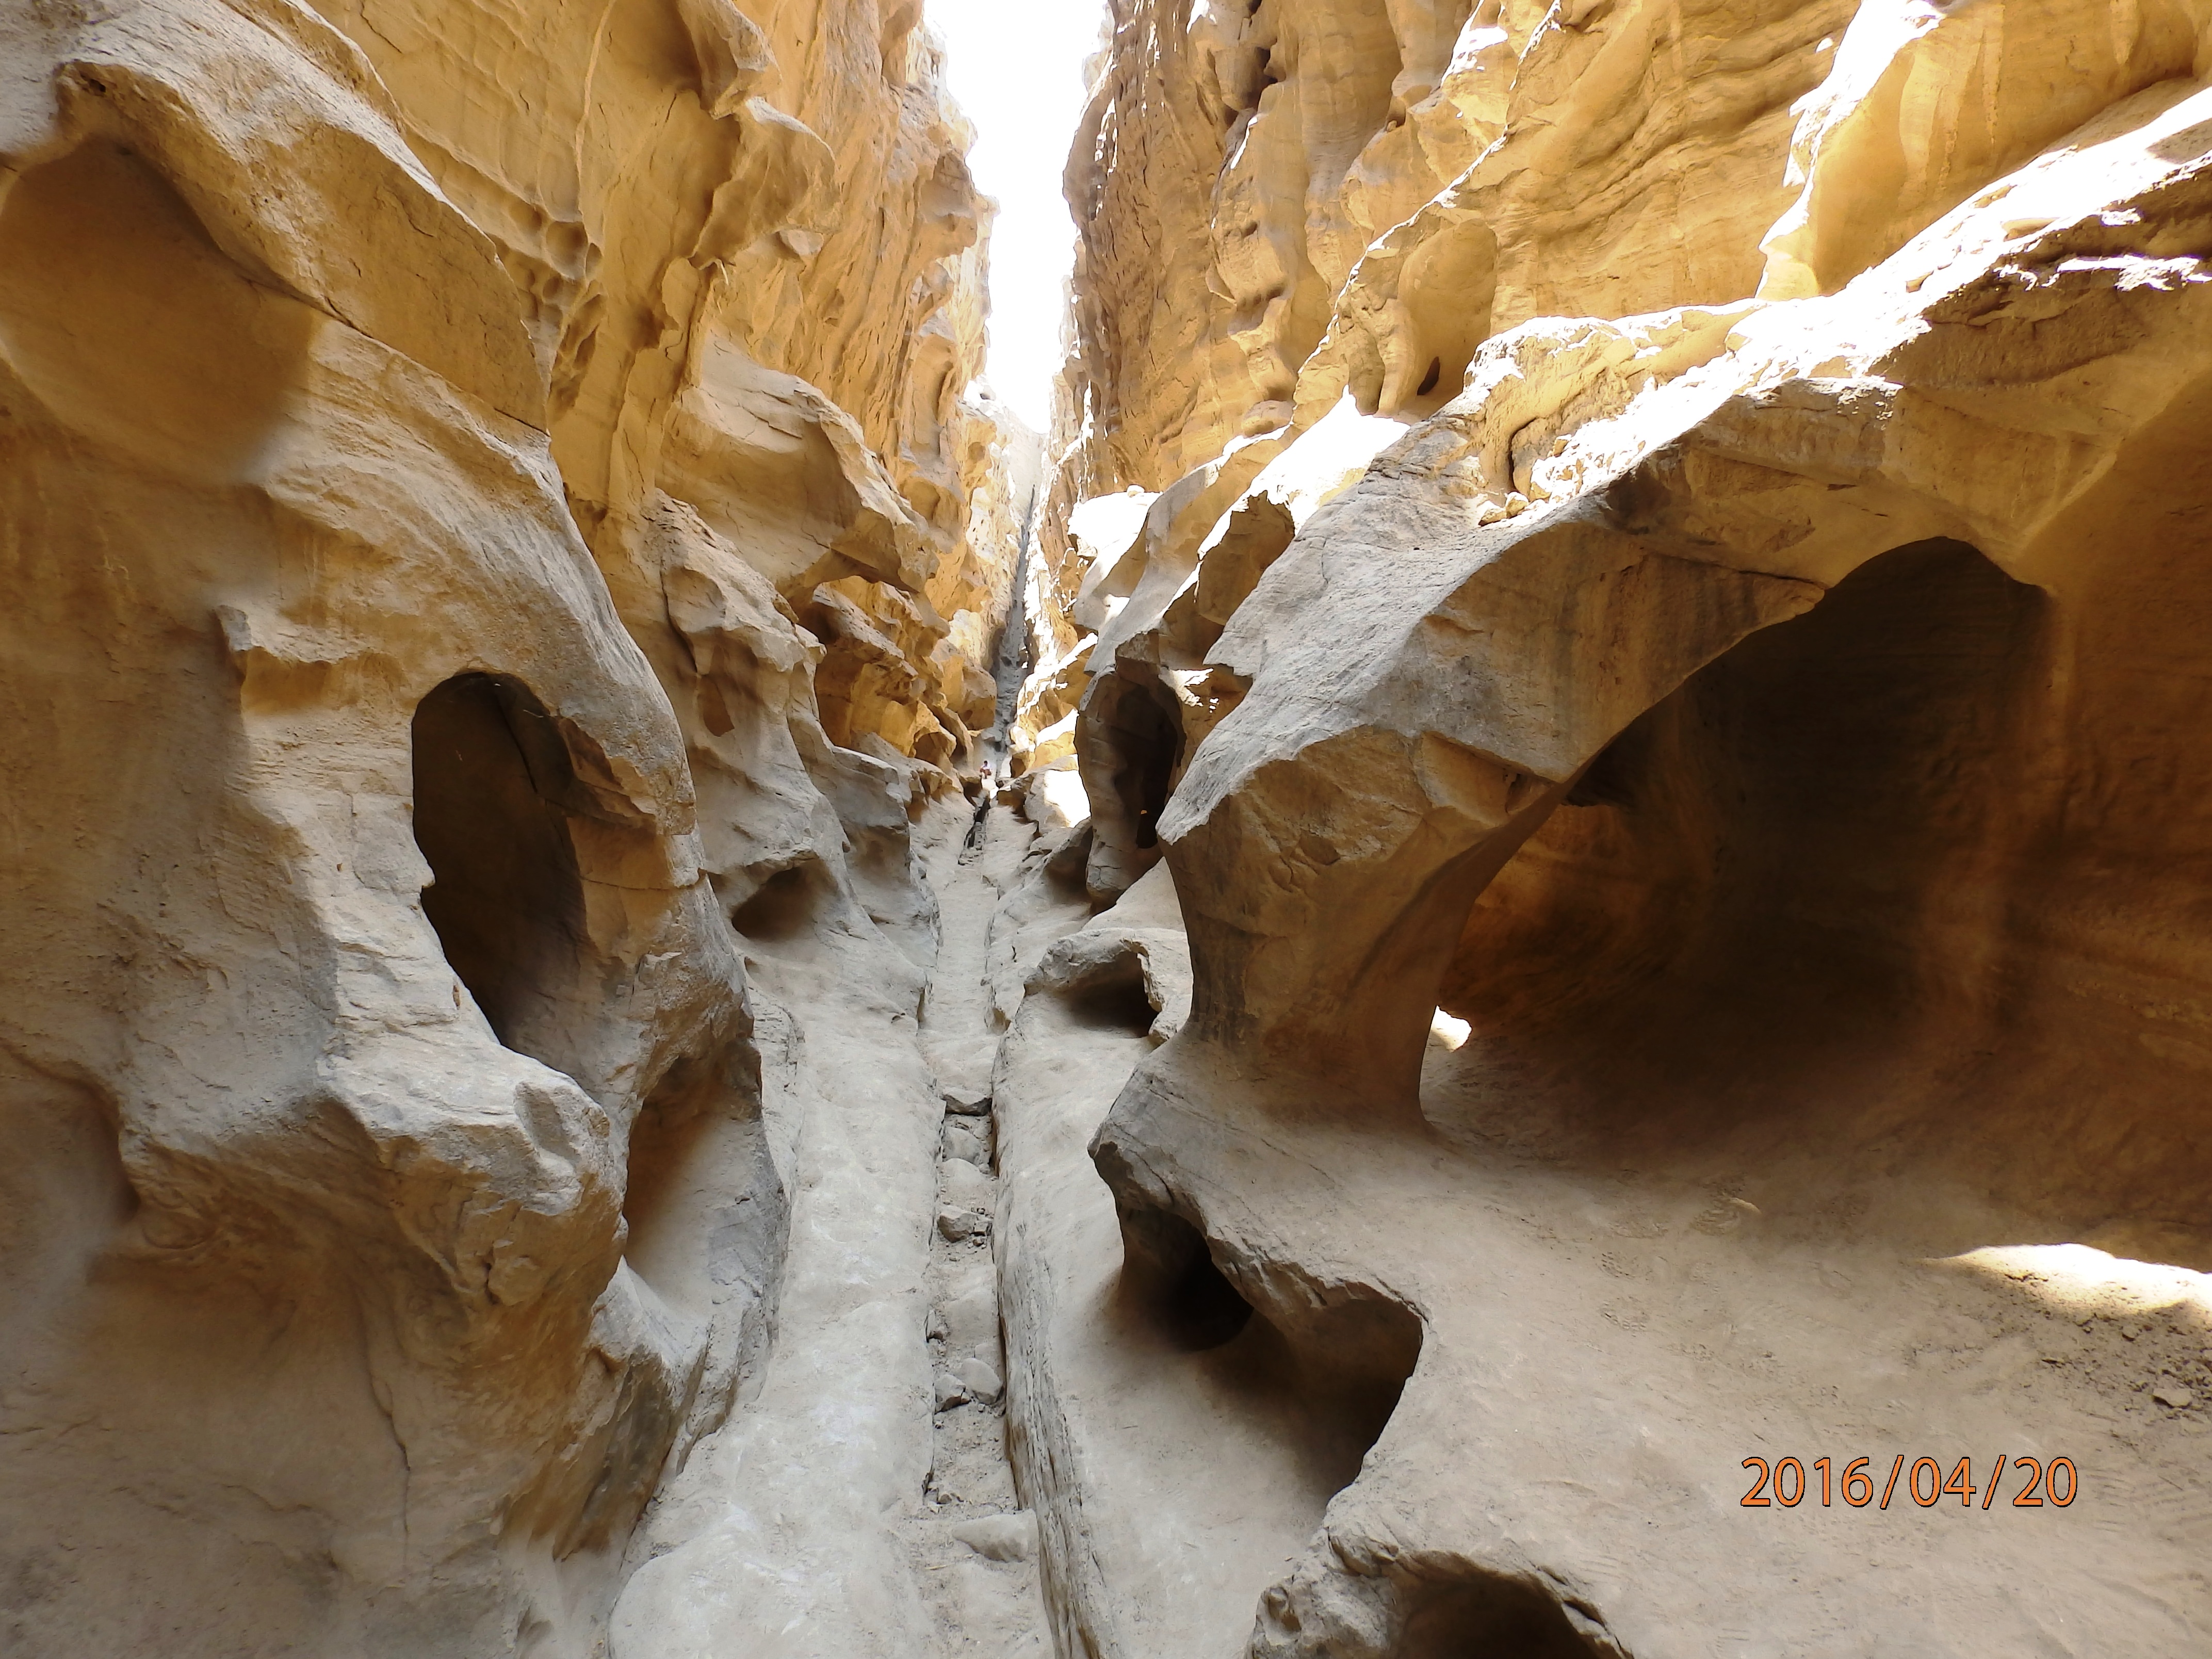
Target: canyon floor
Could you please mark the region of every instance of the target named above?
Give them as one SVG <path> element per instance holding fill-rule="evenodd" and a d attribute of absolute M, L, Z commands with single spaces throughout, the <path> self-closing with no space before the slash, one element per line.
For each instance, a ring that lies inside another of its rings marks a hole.
<path fill-rule="evenodd" d="M 1447 1527 L 1479 1548 L 1389 1564 L 1427 1589 L 1406 1620 L 1425 1653 L 1851 1654 L 2201 1650 L 2209 1611 L 2201 1541 L 2212 1527 L 2212 1320 L 2197 1277 L 2037 1237 L 2032 1218 L 1974 1201 L 1959 1182 L 1861 1179 L 1790 1138 L 1632 1132 L 1442 1023 L 1425 1068 L 1425 1133 L 1395 1137 L 1218 1116 L 1183 1125 L 1177 1177 L 1222 1197 L 1215 1218 L 1250 1273 L 1283 1265 L 1419 1310 L 1411 1350 L 1389 1324 L 1285 1330 L 1258 1313 L 1202 1255 L 1172 1284 L 1127 1270 L 1119 1218 L 1089 1147 L 1133 1069 L 1186 1012 L 1180 915 L 1164 867 L 1097 916 L 1052 859 L 1083 830 L 955 800 L 933 806 L 917 832 L 937 916 L 908 935 L 914 975 L 798 933 L 751 964 L 786 1065 L 800 1165 L 786 1302 L 763 1392 L 701 1449 L 648 1519 L 647 1556 L 617 1613 L 617 1656 L 842 1652 L 880 1639 L 948 1656 L 1066 1652 L 1231 1658 L 1284 1622 L 1316 1579 L 1358 1573 L 1344 1540 Z M 872 1044 L 854 1002 L 921 981 L 920 1021 L 878 1005 Z"/>

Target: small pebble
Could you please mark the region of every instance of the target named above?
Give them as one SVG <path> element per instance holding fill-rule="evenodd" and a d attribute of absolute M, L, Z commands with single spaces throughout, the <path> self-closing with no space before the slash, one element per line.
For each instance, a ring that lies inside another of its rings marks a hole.
<path fill-rule="evenodd" d="M 987 1401 L 995 1401 L 1002 1392 L 1003 1382 L 994 1369 L 981 1358 L 971 1358 L 962 1362 L 954 1368 L 955 1374 L 971 1398 Z"/>
<path fill-rule="evenodd" d="M 1026 1560 L 1036 1551 L 1036 1527 L 1034 1513 L 1025 1510 L 1013 1514 L 986 1516 L 957 1523 L 951 1529 L 953 1536 L 989 1560 L 1006 1562 Z"/>
<path fill-rule="evenodd" d="M 994 1188 L 991 1180 L 976 1166 L 963 1159 L 947 1158 L 940 1166 L 940 1203 L 946 1206 L 988 1215 L 991 1209 Z"/>
<path fill-rule="evenodd" d="M 2189 1409 L 2194 1405 L 2194 1395 L 2190 1390 L 2176 1387 L 2166 1387 L 2154 1391 L 2152 1397 L 2157 1402 L 2177 1411 Z"/>
<path fill-rule="evenodd" d="M 950 1242 L 957 1242 L 988 1236 L 991 1224 L 989 1218 L 971 1211 L 948 1207 L 939 1212 L 936 1225 L 941 1236 Z"/>
<path fill-rule="evenodd" d="M 936 1376 L 934 1386 L 936 1410 L 941 1413 L 969 1401 L 971 1396 L 958 1378 L 949 1373 L 939 1372 Z"/>

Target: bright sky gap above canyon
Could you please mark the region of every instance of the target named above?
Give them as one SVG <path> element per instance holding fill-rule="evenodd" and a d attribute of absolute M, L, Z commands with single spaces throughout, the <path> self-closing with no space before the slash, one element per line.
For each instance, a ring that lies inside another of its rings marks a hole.
<path fill-rule="evenodd" d="M 1049 420 L 1051 379 L 1060 363 L 1065 282 L 1072 266 L 1075 234 L 1060 191 L 1064 160 L 1084 102 L 1083 60 L 1100 40 L 1101 9 L 1079 0 L 928 0 L 927 20 L 947 43 L 950 90 L 976 131 L 969 161 L 979 188 L 1000 204 L 991 240 L 989 380 L 994 391 L 1030 426 L 1042 432 Z"/>

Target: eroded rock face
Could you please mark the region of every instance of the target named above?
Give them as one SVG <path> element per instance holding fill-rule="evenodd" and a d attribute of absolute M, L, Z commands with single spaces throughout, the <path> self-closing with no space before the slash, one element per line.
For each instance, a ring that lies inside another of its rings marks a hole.
<path fill-rule="evenodd" d="M 0 549 L 4 549 L 5 978 L 0 1082 L 0 1647 L 26 1655 L 594 1652 L 640 1512 L 759 1374 L 786 1254 L 791 1136 L 764 1123 L 757 1017 L 743 961 L 805 889 L 883 960 L 930 935 L 908 827 L 991 716 L 988 667 L 1014 554 L 989 410 L 960 400 L 980 362 L 982 204 L 915 8 L 781 6 L 751 17 L 723 0 L 588 10 L 157 0 L 112 6 L 0 6 Z M 888 997 L 919 995 L 913 966 L 877 975 Z"/>
<path fill-rule="evenodd" d="M 1069 180 L 1085 236 L 1069 425 L 1046 520 L 1054 676 L 1030 693 L 1032 763 L 1071 755 L 1089 795 L 1088 898 L 1118 903 L 1036 964 L 1000 1088 L 1062 1139 L 1083 1119 L 1120 1212 L 1125 1301 L 1231 1297 L 1316 1389 L 1297 1411 L 1250 1402 L 1300 1456 L 1322 1422 L 1370 1422 L 1364 1459 L 1291 1569 L 1217 1591 L 1257 1605 L 1252 1654 L 1855 1652 L 2197 1651 L 2212 1631 L 2199 1513 L 2147 1519 L 2165 1471 L 2209 1472 L 2195 1408 L 2212 1321 L 2199 1010 L 2208 996 L 2199 784 L 2206 454 L 2209 15 L 2192 6 L 1407 7 L 1265 1 L 1255 8 L 1121 7 Z M 1744 1458 L 1960 1460 L 1982 1493 L 2000 1443 L 2105 1471 L 2054 1528 L 2003 1528 L 1979 1510 L 1742 1508 Z M 1182 1547 L 1126 1518 L 1110 1474 L 1080 1492 L 1087 1533 L 1042 1499 L 1056 1613 L 1103 1652 L 1152 1650 L 1116 1593 Z M 1057 1089 L 1042 1034 L 1162 951 L 1148 890 L 1165 862 L 1188 948 L 1188 1020 L 1120 1040 L 1130 1077 L 1100 1121 L 1109 1060 Z M 1089 1373 L 1033 1388 L 1031 1437 L 1071 1466 L 1119 1457 Z M 1043 1364 L 1083 1363 L 1048 1262 L 1028 1268 Z M 1169 242 L 1206 252 L 1151 289 L 1137 250 Z M 2146 1516 L 2109 1554 L 2084 1516 Z M 1409 1352 L 1376 1309 L 1419 1319 Z"/>
<path fill-rule="evenodd" d="M 2204 1653 L 2212 1308 L 2204 793 L 2212 15 L 2196 3 L 1115 3 L 1068 180 L 1084 232 L 1073 356 L 1046 465 L 978 392 L 985 204 L 915 4 L 683 0 L 597 10 L 190 0 L 0 5 L 0 736 L 8 993 L 0 1026 L 0 1647 L 13 1654 L 659 1659 L 1257 1656 Z M 992 675 L 1017 601 L 1029 683 Z"/>

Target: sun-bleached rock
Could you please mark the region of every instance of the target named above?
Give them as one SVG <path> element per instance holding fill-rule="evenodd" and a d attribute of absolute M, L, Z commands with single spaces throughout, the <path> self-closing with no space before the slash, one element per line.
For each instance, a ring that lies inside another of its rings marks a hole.
<path fill-rule="evenodd" d="M 995 1561 L 1017 1561 L 1029 1559 L 1036 1549 L 1036 1528 L 1035 1517 L 1025 1510 L 1016 1515 L 991 1516 L 959 1523 L 953 1528 L 954 1535 L 983 1558 Z"/>
<path fill-rule="evenodd" d="M 946 1123 L 940 1146 L 945 1157 L 978 1166 L 988 1163 L 989 1142 L 987 1136 L 987 1120 L 962 1119 L 955 1117 Z"/>

